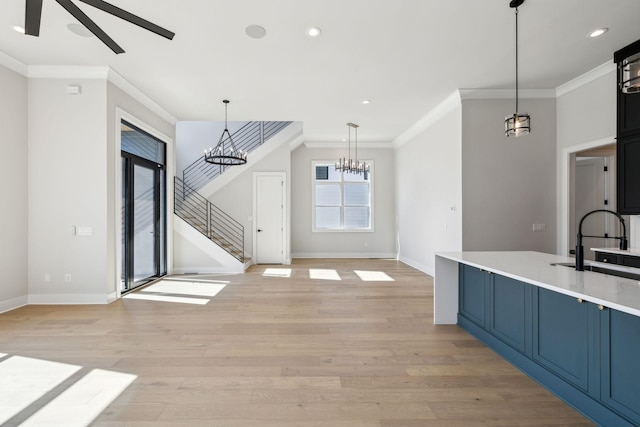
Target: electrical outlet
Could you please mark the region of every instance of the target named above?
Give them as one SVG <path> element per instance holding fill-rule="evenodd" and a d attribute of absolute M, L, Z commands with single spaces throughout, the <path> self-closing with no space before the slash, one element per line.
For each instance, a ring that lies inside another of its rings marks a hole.
<path fill-rule="evenodd" d="M 47 283 L 51 281 L 51 277 L 49 273 L 45 274 L 44 275 L 44 282 L 48 282 Z"/>
<path fill-rule="evenodd" d="M 542 232 L 546 231 L 546 224 L 540 223 L 536 224 L 533 224 L 533 232 Z"/>
<path fill-rule="evenodd" d="M 71 274 L 67 273 L 64 277 L 64 281 L 67 283 L 71 283 L 72 279 L 71 278 Z"/>

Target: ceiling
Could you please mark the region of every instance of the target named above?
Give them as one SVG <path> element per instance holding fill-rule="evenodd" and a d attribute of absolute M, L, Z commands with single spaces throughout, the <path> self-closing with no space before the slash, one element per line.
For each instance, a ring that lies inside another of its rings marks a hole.
<path fill-rule="evenodd" d="M 306 141 L 335 142 L 347 136 L 347 121 L 359 124 L 359 141 L 392 141 L 457 89 L 513 89 L 515 78 L 515 18 L 507 0 L 232 0 L 108 0 L 113 4 L 176 33 L 172 42 L 77 1 L 77 5 L 127 51 L 117 56 L 95 37 L 87 38 L 73 34 L 66 26 L 77 21 L 53 0 L 44 0 L 40 37 L 25 36 L 14 31 L 12 25 L 24 25 L 25 0 L 1 0 L 0 5 L 0 51 L 27 65 L 80 65 L 109 66 L 179 120 L 225 120 L 222 99 L 230 99 L 229 120 L 290 120 L 303 122 Z M 614 51 L 640 39 L 640 0 L 527 0 L 520 8 L 520 89 L 552 89 L 612 59 Z M 258 24 L 267 30 L 266 37 L 256 40 L 245 35 L 245 27 Z M 600 38 L 588 38 L 587 33 L 600 26 L 611 29 Z M 305 35 L 306 28 L 317 25 L 323 32 L 317 39 Z M 370 98 L 368 106 L 360 102 Z"/>

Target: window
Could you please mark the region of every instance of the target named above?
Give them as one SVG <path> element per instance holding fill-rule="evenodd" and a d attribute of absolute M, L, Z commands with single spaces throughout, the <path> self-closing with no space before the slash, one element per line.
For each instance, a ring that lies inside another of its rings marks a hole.
<path fill-rule="evenodd" d="M 373 231 L 372 210 L 372 185 L 373 167 L 372 162 L 367 161 L 367 164 L 371 164 L 371 171 L 366 174 L 353 174 L 336 171 L 334 162 L 326 161 L 313 161 L 312 165 L 313 199 L 313 231 Z"/>

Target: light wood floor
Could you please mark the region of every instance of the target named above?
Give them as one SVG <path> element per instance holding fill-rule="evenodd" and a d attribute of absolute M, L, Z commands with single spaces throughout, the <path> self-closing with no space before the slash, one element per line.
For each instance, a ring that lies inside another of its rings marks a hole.
<path fill-rule="evenodd" d="M 230 283 L 206 305 L 198 305 L 126 299 L 104 306 L 29 306 L 0 315 L 0 352 L 134 374 L 139 378 L 94 420 L 93 426 L 149 426 L 300 427 L 535 426 L 588 426 L 592 424 L 457 326 L 433 326 L 433 279 L 416 270 L 393 260 L 297 260 L 290 266 L 254 266 L 244 275 L 214 277 Z M 309 279 L 309 269 L 335 269 L 342 280 Z M 385 272 L 394 281 L 362 281 L 354 270 Z M 290 268 L 292 277 L 262 276 L 266 268 Z"/>

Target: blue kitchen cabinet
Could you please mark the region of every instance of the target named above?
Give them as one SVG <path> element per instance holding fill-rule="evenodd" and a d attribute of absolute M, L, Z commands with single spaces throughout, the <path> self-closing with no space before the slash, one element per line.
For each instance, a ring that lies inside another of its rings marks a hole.
<path fill-rule="evenodd" d="M 531 309 L 531 285 L 501 275 L 493 274 L 489 283 L 489 290 L 488 295 L 489 303 L 486 315 L 487 319 L 487 328 L 490 333 L 515 349 L 522 353 L 530 353 Z"/>
<path fill-rule="evenodd" d="M 459 283 L 459 313 L 479 326 L 485 328 L 485 315 L 487 303 L 486 299 L 487 295 L 488 281 L 488 276 L 487 272 L 481 269 L 464 264 L 460 264 L 460 269 L 459 274 L 460 278 Z"/>
<path fill-rule="evenodd" d="M 544 366 L 549 370 L 586 392 L 588 388 L 590 346 L 591 342 L 590 335 L 589 309 L 592 304 L 584 302 L 579 299 L 538 287 L 533 292 L 533 359 Z"/>
<path fill-rule="evenodd" d="M 605 308 L 601 312 L 600 320 L 601 326 L 601 401 L 605 404 L 633 421 L 636 425 L 640 425 L 640 318 L 620 311 Z"/>

